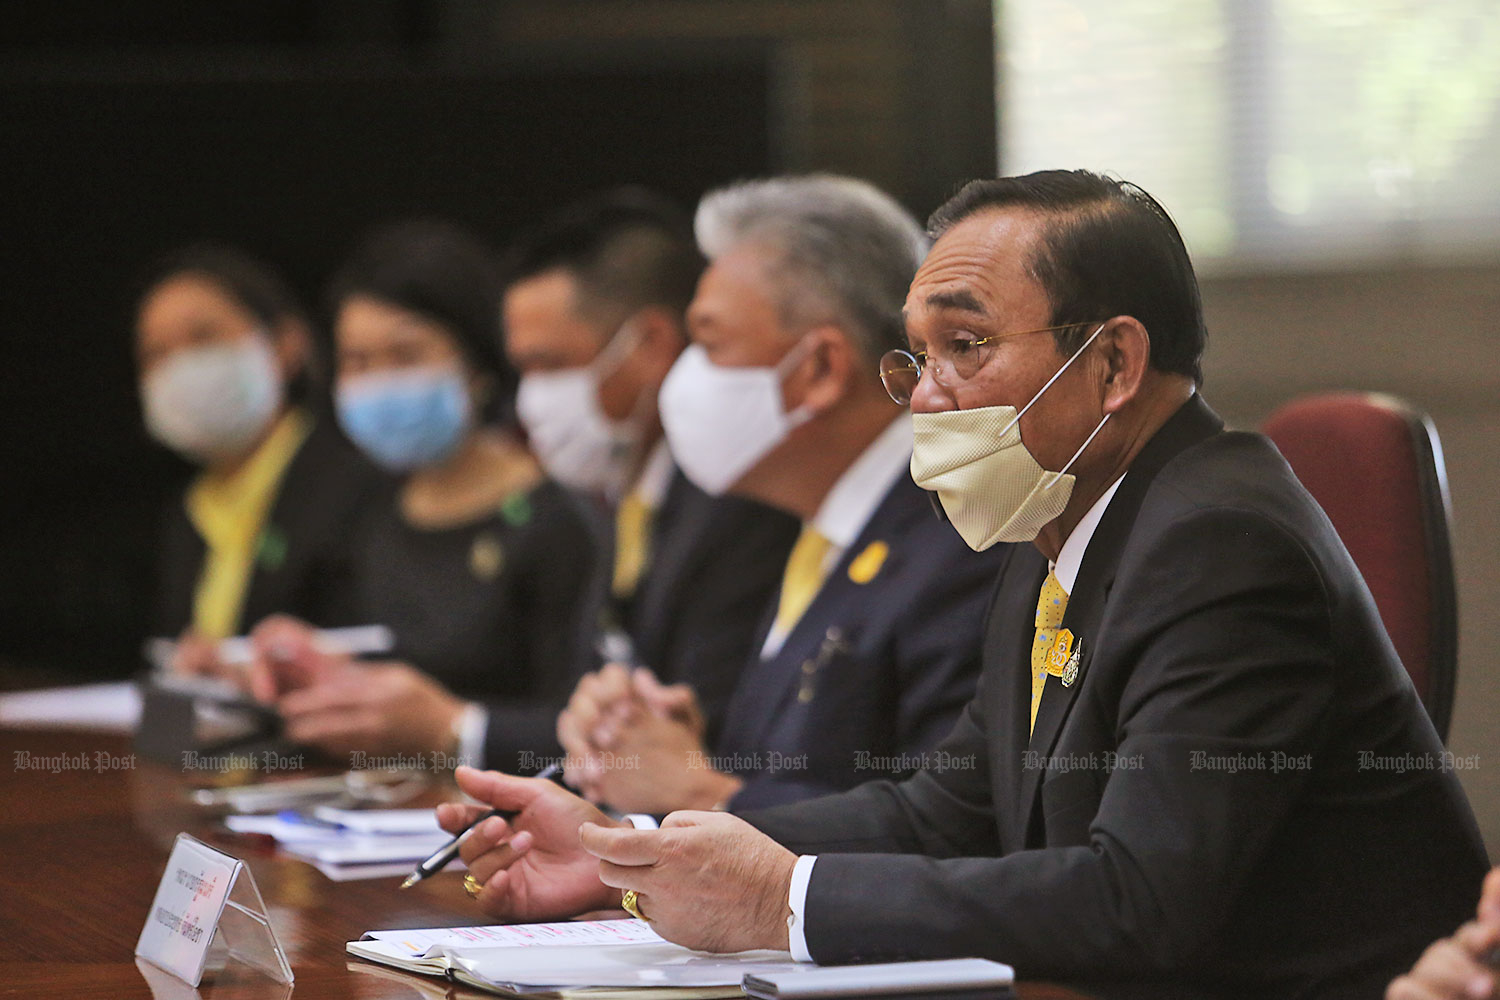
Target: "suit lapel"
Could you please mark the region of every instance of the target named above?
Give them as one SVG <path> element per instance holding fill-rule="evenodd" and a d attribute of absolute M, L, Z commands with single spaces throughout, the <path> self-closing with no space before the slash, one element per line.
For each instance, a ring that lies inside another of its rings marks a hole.
<path fill-rule="evenodd" d="M 694 489 L 679 470 L 674 469 L 667 491 L 654 515 L 650 535 L 648 562 L 632 601 L 631 621 L 643 632 L 647 624 L 670 620 L 673 610 L 672 601 L 684 595 L 684 583 L 696 569 L 696 563 L 712 558 L 711 548 L 703 543 L 703 537 L 711 527 L 708 503 L 692 503 Z"/>
<path fill-rule="evenodd" d="M 1065 687 L 1059 678 L 1049 674 L 1026 749 L 1043 759 L 1051 754 L 1096 652 L 1096 638 L 1123 549 L 1129 537 L 1143 501 L 1157 472 L 1181 451 L 1221 431 L 1223 423 L 1196 394 L 1171 417 L 1136 457 L 1089 540 L 1061 626 L 1074 634 L 1076 644 L 1081 643 L 1077 676 Z M 1018 824 L 1023 838 L 1038 800 L 1037 791 L 1046 769 L 1040 765 L 1021 769 Z M 1030 643 L 1025 649 L 1023 674 L 1029 677 Z M 1035 629 L 1026 628 L 1028 639 Z"/>
<path fill-rule="evenodd" d="M 924 493 L 903 474 L 882 500 L 854 542 L 829 571 L 816 595 L 773 656 L 753 663 L 748 673 L 756 688 L 735 699 L 734 714 L 751 714 L 754 720 L 746 727 L 747 746 L 761 746 L 778 717 L 795 703 L 805 670 L 816 671 L 855 641 L 866 587 L 897 571 L 907 552 L 900 541 L 907 536 L 906 527 L 917 518 L 932 516 Z M 850 563 L 875 541 L 884 541 L 892 548 L 875 578 L 865 584 L 854 583 L 849 576 Z M 750 713 L 744 713 L 752 698 L 755 709 Z M 774 601 L 768 620 L 774 616 Z"/>
<path fill-rule="evenodd" d="M 986 678 L 998 682 L 986 708 L 991 730 L 1002 728 L 996 739 L 1003 752 L 992 756 L 992 779 L 997 803 L 1018 803 L 1027 770 L 1025 764 L 1028 741 L 1030 690 L 1029 656 L 1035 630 L 1032 626 L 1038 594 L 1048 571 L 1045 558 L 1032 546 L 1022 544 L 1012 555 L 1004 584 L 996 596 L 987 625 L 984 669 Z M 1026 811 L 1010 808 L 997 810 L 1002 851 L 1006 853 L 1024 848 Z"/>

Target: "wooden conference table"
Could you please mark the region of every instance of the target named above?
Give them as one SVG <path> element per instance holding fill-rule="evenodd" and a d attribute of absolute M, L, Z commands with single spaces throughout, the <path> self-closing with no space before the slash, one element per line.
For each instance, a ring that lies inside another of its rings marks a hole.
<path fill-rule="evenodd" d="M 215 819 L 188 801 L 189 780 L 177 769 L 135 757 L 133 768 L 60 771 L 20 767 L 21 756 L 89 755 L 128 761 L 133 751 L 128 737 L 93 733 L 14 729 L 0 733 L 0 997 L 107 997 L 119 1000 L 260 1000 L 264 998 L 362 998 L 366 1000 L 479 999 L 490 995 L 427 977 L 411 976 L 346 956 L 344 946 L 368 929 L 472 924 L 485 921 L 464 895 L 458 873 L 446 872 L 401 893 L 392 879 L 335 883 L 308 865 L 221 833 Z M 175 835 L 185 831 L 247 861 L 266 902 L 273 926 L 294 967 L 295 985 L 282 986 L 247 968 L 231 964 L 195 991 L 176 980 L 153 988 L 133 959 L 134 948 Z M 1025 1000 L 1078 998 L 1080 994 L 1044 984 L 1022 984 L 1016 993 Z M 434 790 L 426 801 L 441 801 L 444 793 Z"/>

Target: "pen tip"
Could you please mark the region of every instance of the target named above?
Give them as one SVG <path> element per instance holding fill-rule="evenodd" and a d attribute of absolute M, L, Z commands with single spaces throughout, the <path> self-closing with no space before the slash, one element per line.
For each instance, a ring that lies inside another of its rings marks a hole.
<path fill-rule="evenodd" d="M 412 874 L 405 879 L 401 884 L 400 889 L 407 889 L 416 884 L 420 880 L 418 875 Z"/>

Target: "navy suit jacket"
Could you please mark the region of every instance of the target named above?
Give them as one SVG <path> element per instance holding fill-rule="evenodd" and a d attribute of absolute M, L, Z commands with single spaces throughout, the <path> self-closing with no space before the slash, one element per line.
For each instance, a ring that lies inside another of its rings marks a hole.
<path fill-rule="evenodd" d="M 1169 420 L 1134 461 L 1087 548 L 1063 624 L 1083 642 L 1075 681 L 1048 677 L 1032 735 L 1027 734 L 1031 624 L 1047 561 L 1033 550 L 1016 549 L 1001 577 L 991 612 L 981 686 L 942 749 L 977 766 L 924 771 L 901 783 L 873 782 L 848 793 L 746 816 L 792 850 L 818 854 L 806 898 L 807 945 L 818 962 L 977 955 L 1012 963 L 1021 977 L 1083 980 L 1096 995 L 1169 997 L 1374 997 L 1430 943 L 1470 917 L 1487 858 L 1470 809 L 1362 579 L 1328 520 L 1269 442 L 1256 434 L 1229 433 L 1196 397 Z"/>
<path fill-rule="evenodd" d="M 677 471 L 653 523 L 649 562 L 633 595 L 620 612 L 640 663 L 650 667 L 664 683 L 686 683 L 693 687 L 704 715 L 710 740 L 721 730 L 730 698 L 752 647 L 758 648 L 761 620 L 780 583 L 786 559 L 800 529 L 800 521 L 788 514 L 745 498 L 708 496 Z"/>
<path fill-rule="evenodd" d="M 663 683 L 684 683 L 693 687 L 704 716 L 709 741 L 717 736 L 740 673 L 761 635 L 766 608 L 778 590 L 785 562 L 801 524 L 790 515 L 755 501 L 732 496 L 714 497 L 697 488 L 675 467 L 667 490 L 652 520 L 647 561 L 633 594 L 621 601 L 610 594 L 614 547 L 614 518 L 592 501 L 579 497 L 602 555 L 591 590 L 588 634 L 581 637 L 577 676 L 603 666 L 597 642 L 599 633 L 622 633 L 630 641 L 629 660 L 651 669 Z"/>
<path fill-rule="evenodd" d="M 932 753 L 973 693 L 978 673 L 986 601 L 1008 546 L 978 554 L 968 548 L 951 526 L 937 520 L 927 495 L 903 473 L 891 487 L 855 541 L 828 574 L 818 593 L 775 655 L 761 659 L 759 641 L 731 700 L 725 731 L 714 747 L 720 769 L 733 771 L 747 782 L 731 803 L 735 810 L 796 800 L 852 787 L 875 776 L 908 773 L 933 760 Z M 760 633 L 763 641 L 775 612 L 772 608 Z"/>

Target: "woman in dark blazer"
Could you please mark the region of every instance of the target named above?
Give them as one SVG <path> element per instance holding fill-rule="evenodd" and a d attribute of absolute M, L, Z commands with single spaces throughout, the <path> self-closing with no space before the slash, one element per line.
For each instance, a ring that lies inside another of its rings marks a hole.
<path fill-rule="evenodd" d="M 165 514 L 154 628 L 160 634 L 181 637 L 175 662 L 179 668 L 204 671 L 216 668 L 215 641 L 238 633 L 272 612 L 287 612 L 321 625 L 348 624 L 352 601 L 347 526 L 374 493 L 383 478 L 310 403 L 314 346 L 306 316 L 286 284 L 266 265 L 231 247 L 202 245 L 184 249 L 159 262 L 146 283 L 136 309 L 135 338 L 143 412 L 150 434 L 200 469 Z"/>
<path fill-rule="evenodd" d="M 347 436 L 398 480 L 362 521 L 355 563 L 357 608 L 366 621 L 390 626 L 398 643 L 394 662 L 357 664 L 318 652 L 307 631 L 281 619 L 257 630 L 257 644 L 279 654 L 258 662 L 263 696 L 277 698 L 292 738 L 332 753 L 460 753 L 513 770 L 555 750 L 554 721 L 576 678 L 580 644 L 589 633 L 581 623 L 598 557 L 577 500 L 544 476 L 511 422 L 515 375 L 499 354 L 498 281 L 488 252 L 463 232 L 438 222 L 410 222 L 380 229 L 365 240 L 333 280 L 330 293 L 337 362 L 337 411 Z"/>

